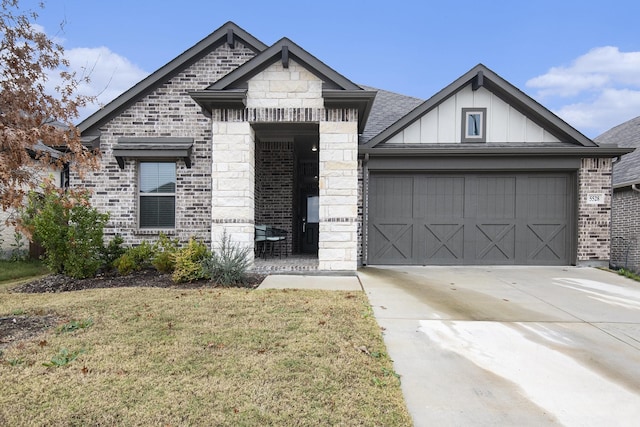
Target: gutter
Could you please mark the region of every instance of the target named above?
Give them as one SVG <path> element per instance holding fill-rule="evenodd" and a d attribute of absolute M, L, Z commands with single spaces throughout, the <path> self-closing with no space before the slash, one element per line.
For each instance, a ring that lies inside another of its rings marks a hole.
<path fill-rule="evenodd" d="M 464 156 L 485 157 L 524 156 L 543 156 L 592 157 L 618 157 L 634 151 L 634 148 L 612 147 L 563 147 L 559 148 L 553 147 L 536 147 L 532 148 L 526 147 L 490 147 L 484 146 L 457 148 L 437 148 L 431 147 L 417 148 L 414 146 L 405 148 L 401 147 L 385 148 L 366 148 L 360 147 L 359 152 L 360 155 L 368 155 L 372 157 L 401 157 L 406 156 L 413 157 L 417 156 L 430 157 L 439 157 L 444 156 L 451 157 Z"/>

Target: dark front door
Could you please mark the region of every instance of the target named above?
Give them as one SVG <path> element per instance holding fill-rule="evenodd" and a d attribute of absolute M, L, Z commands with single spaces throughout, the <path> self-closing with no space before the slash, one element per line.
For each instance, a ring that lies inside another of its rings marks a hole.
<path fill-rule="evenodd" d="M 304 253 L 314 254 L 318 252 L 319 225 L 319 197 L 316 195 L 311 195 L 307 194 L 303 196 L 302 217 L 302 232 L 301 251 Z"/>
<path fill-rule="evenodd" d="M 369 191 L 368 262 L 372 264 L 401 264 L 434 265 L 477 264 L 568 265 L 572 259 L 573 222 L 574 180 L 569 173 L 517 173 L 471 174 L 371 174 Z"/>

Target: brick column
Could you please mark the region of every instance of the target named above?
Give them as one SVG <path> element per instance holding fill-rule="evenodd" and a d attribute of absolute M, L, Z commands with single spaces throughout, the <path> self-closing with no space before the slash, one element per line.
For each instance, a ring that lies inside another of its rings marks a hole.
<path fill-rule="evenodd" d="M 577 264 L 585 266 L 608 266 L 610 255 L 610 231 L 612 191 L 611 177 L 612 173 L 612 160 L 605 158 L 584 158 L 581 162 L 581 166 L 578 175 L 578 185 L 579 189 L 578 200 L 578 231 L 577 254 Z M 587 194 L 604 194 L 604 201 L 600 204 L 587 204 Z"/>

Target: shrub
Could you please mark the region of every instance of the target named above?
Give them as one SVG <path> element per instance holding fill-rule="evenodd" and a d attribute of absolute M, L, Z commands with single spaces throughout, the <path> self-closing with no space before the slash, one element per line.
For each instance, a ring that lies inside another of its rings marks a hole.
<path fill-rule="evenodd" d="M 203 266 L 204 261 L 209 257 L 209 251 L 205 244 L 196 240 L 192 237 L 186 246 L 178 250 L 175 255 L 175 269 L 172 275 L 172 280 L 178 283 L 189 282 L 200 279 L 207 278 L 208 276 Z"/>
<path fill-rule="evenodd" d="M 103 264 L 107 269 L 114 267 L 114 261 L 124 254 L 126 250 L 122 245 L 124 241 L 121 235 L 115 235 L 103 249 L 102 254 Z"/>
<path fill-rule="evenodd" d="M 238 245 L 231 242 L 231 238 L 224 232 L 221 240 L 219 249 L 212 252 L 210 257 L 204 262 L 204 268 L 213 281 L 220 285 L 227 286 L 242 284 L 246 283 L 246 277 L 250 262 L 249 254 L 251 249 L 247 247 L 242 248 Z"/>
<path fill-rule="evenodd" d="M 119 274 L 126 275 L 134 271 L 139 271 L 145 268 L 150 268 L 156 253 L 155 245 L 151 245 L 147 241 L 143 241 L 140 245 L 128 248 L 124 253 L 113 262 L 114 267 L 118 270 Z"/>
<path fill-rule="evenodd" d="M 178 243 L 177 239 L 171 239 L 164 234 L 160 234 L 159 240 L 156 244 L 156 254 L 151 264 L 161 273 L 170 273 L 174 271 L 175 267 L 175 258 L 178 251 Z"/>
<path fill-rule="evenodd" d="M 46 251 L 44 262 L 52 271 L 76 278 L 84 278 L 94 276 L 102 265 L 103 239 L 103 230 L 109 218 L 108 214 L 102 214 L 90 206 L 88 192 L 65 193 L 63 190 L 45 186 L 43 194 L 31 192 L 28 198 L 27 207 L 22 213 L 21 222 L 23 227 L 31 233 L 33 239 L 41 244 Z"/>

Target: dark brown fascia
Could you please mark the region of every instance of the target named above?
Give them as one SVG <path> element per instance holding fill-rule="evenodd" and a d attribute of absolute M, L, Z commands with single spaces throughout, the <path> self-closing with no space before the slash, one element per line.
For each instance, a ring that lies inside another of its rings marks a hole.
<path fill-rule="evenodd" d="M 219 45 L 230 42 L 230 30 L 231 37 L 240 39 L 249 48 L 258 53 L 264 51 L 267 46 L 234 23 L 229 21 L 205 38 L 141 81 L 122 94 L 95 113 L 87 118 L 78 125 L 79 130 L 83 133 L 87 132 L 108 120 L 114 115 L 126 108 L 141 96 L 148 92 L 168 78 L 181 70 L 187 65 L 201 57 L 205 53 Z"/>
<path fill-rule="evenodd" d="M 124 137 L 119 139 L 117 143 L 113 148 L 113 155 L 116 159 L 120 169 L 124 169 L 124 159 L 127 158 L 154 160 L 179 159 L 183 159 L 187 168 L 191 168 L 191 161 L 192 147 L 194 142 L 193 138 L 156 138 L 152 137 L 140 138 L 128 138 Z"/>
<path fill-rule="evenodd" d="M 282 58 L 283 52 L 283 48 L 286 47 L 286 55 L 289 60 L 294 59 L 325 82 L 326 85 L 332 84 L 336 89 L 353 90 L 363 90 L 358 86 L 322 62 L 299 46 L 288 38 L 283 38 L 225 76 L 208 87 L 207 90 L 221 90 L 237 88 L 238 83 L 244 85 L 249 79 L 263 70 L 277 60 Z"/>
<path fill-rule="evenodd" d="M 383 143 L 400 132 L 470 83 L 476 88 L 484 87 L 491 91 L 542 127 L 553 133 L 556 137 L 565 142 L 573 142 L 580 146 L 589 147 L 598 147 L 593 141 L 572 127 L 540 104 L 482 64 L 479 64 L 473 68 L 410 112 L 365 144 L 366 148 L 371 148 Z"/>
<path fill-rule="evenodd" d="M 189 94 L 202 109 L 202 111 L 207 117 L 211 117 L 212 110 L 217 108 L 224 109 L 244 109 L 246 106 L 246 101 L 247 89 L 233 89 L 231 90 L 218 91 L 212 90 L 205 90 L 189 92 Z"/>
<path fill-rule="evenodd" d="M 551 147 L 518 147 L 514 148 L 504 147 L 488 147 L 484 146 L 435 148 L 396 147 L 390 148 L 371 148 L 363 145 L 359 147 L 359 156 L 380 157 L 449 157 L 467 156 L 488 157 L 517 156 L 551 156 L 556 157 L 560 156 L 575 157 L 604 158 L 611 158 L 621 156 L 631 152 L 635 149 L 619 147 L 561 147 L 557 148 Z"/>
<path fill-rule="evenodd" d="M 345 90 L 323 89 L 322 94 L 324 101 L 325 108 L 358 108 L 358 133 L 362 134 L 366 125 L 377 91 L 357 90 Z"/>

